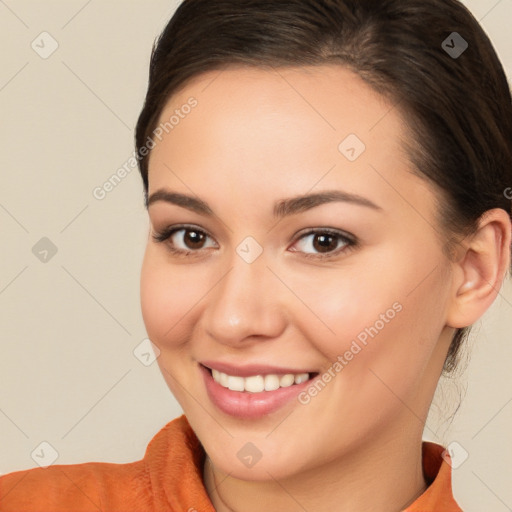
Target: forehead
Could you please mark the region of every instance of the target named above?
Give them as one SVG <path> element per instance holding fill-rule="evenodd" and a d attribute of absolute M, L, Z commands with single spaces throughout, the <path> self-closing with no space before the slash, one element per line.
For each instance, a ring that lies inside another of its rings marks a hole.
<path fill-rule="evenodd" d="M 233 67 L 206 72 L 193 78 L 169 99 L 161 114 L 159 123 L 163 124 L 187 105 L 191 98 L 196 99 L 198 106 L 194 110 L 191 122 L 181 123 L 181 130 L 172 130 L 173 134 L 183 130 L 183 125 L 194 124 L 194 118 L 200 122 L 215 122 L 218 128 L 231 126 L 235 123 L 246 131 L 255 131 L 264 124 L 267 128 L 271 124 L 274 129 L 281 127 L 288 130 L 287 140 L 292 141 L 297 120 L 302 122 L 302 130 L 319 130 L 328 138 L 335 133 L 337 138 L 348 132 L 357 133 L 369 141 L 375 129 L 375 138 L 390 135 L 387 139 L 399 135 L 403 128 L 403 121 L 399 111 L 383 96 L 377 93 L 356 74 L 341 65 L 316 66 L 280 68 Z M 225 133 L 217 131 L 211 135 Z"/>

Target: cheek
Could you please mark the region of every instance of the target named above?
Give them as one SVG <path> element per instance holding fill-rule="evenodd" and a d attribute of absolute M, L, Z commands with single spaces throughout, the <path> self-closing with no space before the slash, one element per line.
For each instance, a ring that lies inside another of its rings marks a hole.
<path fill-rule="evenodd" d="M 424 253 L 411 255 L 409 251 L 396 251 L 396 247 L 375 258 L 380 263 L 358 261 L 354 268 L 344 271 L 338 280 L 334 274 L 330 279 L 315 279 L 312 275 L 297 282 L 297 289 L 301 289 L 301 297 L 313 313 L 303 318 L 301 328 L 330 365 L 342 358 L 343 371 L 346 380 L 355 385 L 368 385 L 360 381 L 368 378 L 368 368 L 382 371 L 396 388 L 405 390 L 406 383 L 414 380 L 427 364 L 444 325 L 448 288 L 441 257 L 435 249 L 428 255 Z"/>
<path fill-rule="evenodd" d="M 187 348 L 194 322 L 193 313 L 193 307 L 204 293 L 198 288 L 200 281 L 193 278 L 185 268 L 170 264 L 160 252 L 149 246 L 145 254 L 141 271 L 140 290 L 141 309 L 144 322 L 149 339 L 157 346 L 160 352 L 157 362 L 163 377 L 173 395 L 183 407 L 187 402 L 187 395 L 183 389 L 192 389 L 190 379 L 189 366 L 183 363 L 187 357 Z"/>
<path fill-rule="evenodd" d="M 365 440 L 370 435 L 390 422 L 405 415 L 421 414 L 425 389 L 434 386 L 438 379 L 429 377 L 429 364 L 443 325 L 443 278 L 439 273 L 412 294 L 406 280 L 396 280 L 393 289 L 384 289 L 369 295 L 358 286 L 351 295 L 347 292 L 337 293 L 338 317 L 331 317 L 331 324 L 337 335 L 328 339 L 318 334 L 310 337 L 322 351 L 327 362 L 322 377 L 325 385 L 312 386 L 299 398 L 304 405 L 302 423 L 311 426 L 320 419 L 324 420 L 322 428 L 326 437 L 333 440 L 325 456 L 329 457 L 332 452 Z M 289 426 L 287 433 L 292 437 L 293 429 Z M 313 446 L 316 439 L 308 440 Z"/>
<path fill-rule="evenodd" d="M 300 325 L 300 329 L 315 346 L 329 361 L 333 361 L 352 347 L 352 342 L 357 341 L 362 346 L 366 346 L 367 342 L 389 329 L 389 325 L 401 322 L 400 316 L 403 315 L 406 289 L 400 282 L 400 277 L 391 272 L 371 270 L 371 266 L 363 262 L 349 269 L 344 268 L 338 273 L 335 269 L 327 276 L 324 269 L 320 269 L 317 276 L 310 272 L 290 277 L 289 282 L 293 282 L 293 288 L 300 291 L 300 300 L 309 307 L 307 312 L 302 305 L 302 315 L 295 314 L 294 318 Z"/>
<path fill-rule="evenodd" d="M 158 266 L 153 264 L 147 250 L 144 260 L 141 273 L 140 292 L 142 314 L 148 335 L 153 342 L 159 345 L 164 334 L 171 327 L 175 309 L 171 307 L 173 301 L 173 287 L 169 284 L 169 279 L 165 274 L 163 275 Z"/>
<path fill-rule="evenodd" d="M 165 257 L 151 247 L 147 247 L 141 271 L 140 293 L 142 316 L 150 339 L 161 349 L 174 343 L 176 345 L 180 343 L 180 335 L 187 320 L 187 314 L 191 312 L 194 303 L 198 301 L 201 292 L 198 287 L 199 281 L 191 277 L 188 271 L 169 264 Z"/>
<path fill-rule="evenodd" d="M 437 381 L 438 375 L 432 374 L 432 368 L 438 368 L 442 361 L 437 350 L 444 325 L 444 316 L 447 290 L 442 273 L 437 270 L 417 288 L 413 291 L 414 286 L 407 286 L 398 291 L 397 296 L 402 310 L 373 337 L 369 338 L 369 344 L 362 358 L 362 370 L 357 377 L 359 386 L 367 386 L 368 392 L 376 398 L 376 408 L 380 400 L 395 401 L 407 403 L 422 394 L 420 386 L 429 387 Z M 369 378 L 368 382 L 364 382 L 364 374 Z M 436 353 L 436 361 L 432 358 Z"/>

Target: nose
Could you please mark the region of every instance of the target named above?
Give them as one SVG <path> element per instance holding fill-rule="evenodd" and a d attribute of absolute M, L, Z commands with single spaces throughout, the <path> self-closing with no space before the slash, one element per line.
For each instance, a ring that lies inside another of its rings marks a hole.
<path fill-rule="evenodd" d="M 208 295 L 208 301 L 203 312 L 201 322 L 207 334 L 219 343 L 236 347 L 265 339 L 277 338 L 284 330 L 286 326 L 286 307 L 282 301 L 283 295 L 282 285 L 273 273 L 268 269 L 264 255 L 260 256 L 255 262 L 248 264 L 236 254 L 232 260 L 230 269 Z"/>

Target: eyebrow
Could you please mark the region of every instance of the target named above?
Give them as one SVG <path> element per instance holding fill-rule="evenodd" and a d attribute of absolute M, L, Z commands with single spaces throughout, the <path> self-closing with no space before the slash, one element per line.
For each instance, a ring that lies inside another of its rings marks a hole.
<path fill-rule="evenodd" d="M 322 192 L 298 196 L 282 200 L 275 203 L 273 210 L 274 217 L 281 218 L 297 214 L 328 203 L 337 202 L 343 202 L 366 207 L 378 211 L 382 211 L 382 208 L 370 200 L 359 195 L 337 190 L 330 190 Z M 153 193 L 146 202 L 146 208 L 157 202 L 164 202 L 182 207 L 204 216 L 213 216 L 214 212 L 206 202 L 198 198 L 164 189 L 160 189 Z"/>

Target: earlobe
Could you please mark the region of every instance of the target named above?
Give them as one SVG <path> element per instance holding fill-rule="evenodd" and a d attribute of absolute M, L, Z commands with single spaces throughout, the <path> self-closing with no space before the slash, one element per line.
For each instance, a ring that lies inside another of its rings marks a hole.
<path fill-rule="evenodd" d="M 457 262 L 453 263 L 455 267 L 452 296 L 447 318 L 447 325 L 454 328 L 461 328 L 469 326 L 478 320 L 492 304 L 498 294 L 510 264 L 511 230 L 511 221 L 507 212 L 502 209 L 493 209 L 487 211 L 480 219 L 477 231 L 471 236 L 460 244 L 461 255 Z"/>

